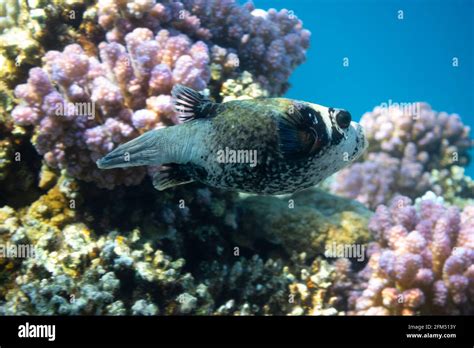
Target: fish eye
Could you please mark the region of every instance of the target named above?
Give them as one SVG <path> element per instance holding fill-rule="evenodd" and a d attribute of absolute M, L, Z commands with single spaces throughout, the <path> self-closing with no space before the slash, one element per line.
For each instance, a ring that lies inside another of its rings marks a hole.
<path fill-rule="evenodd" d="M 339 127 L 343 129 L 345 129 L 349 127 L 351 122 L 351 115 L 348 111 L 342 110 L 338 112 L 336 116 L 336 121 Z"/>

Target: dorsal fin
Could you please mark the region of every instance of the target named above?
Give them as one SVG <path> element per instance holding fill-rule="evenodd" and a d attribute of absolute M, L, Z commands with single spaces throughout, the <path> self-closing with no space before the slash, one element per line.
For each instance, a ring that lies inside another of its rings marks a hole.
<path fill-rule="evenodd" d="M 219 104 L 211 101 L 201 93 L 183 85 L 177 84 L 172 88 L 172 94 L 174 101 L 174 105 L 180 119 L 184 122 L 196 119 L 214 117 L 216 109 Z"/>

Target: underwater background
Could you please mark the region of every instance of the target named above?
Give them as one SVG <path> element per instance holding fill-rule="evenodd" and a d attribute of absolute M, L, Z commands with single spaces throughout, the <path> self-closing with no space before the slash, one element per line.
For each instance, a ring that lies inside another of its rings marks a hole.
<path fill-rule="evenodd" d="M 0 0 L 0 315 L 398 315 L 474 315 L 474 187 L 472 162 L 474 113 L 473 54 L 474 1 L 254 1 L 254 5 L 230 0 L 133 1 L 97 0 Z M 119 145 L 150 130 L 180 123 L 172 104 L 171 88 L 178 83 L 206 92 L 215 101 L 281 96 L 348 109 L 364 128 L 370 145 L 361 158 L 313 189 L 281 197 L 248 195 L 211 188 L 195 183 L 157 192 L 149 179 L 158 168 L 99 170 L 94 162 Z"/>
<path fill-rule="evenodd" d="M 459 114 L 467 125 L 474 126 L 474 47 L 470 43 L 474 42 L 474 1 L 466 0 L 445 1 L 441 0 L 420 0 L 412 1 L 394 0 L 374 1 L 370 0 L 312 1 L 308 0 L 292 1 L 261 1 L 254 2 L 257 7 L 264 8 L 279 6 L 293 10 L 303 22 L 306 29 L 312 31 L 311 46 L 316 49 L 308 51 L 306 63 L 297 68 L 290 78 L 292 88 L 285 94 L 289 99 L 314 100 L 323 105 L 338 105 L 351 111 L 357 122 L 364 113 L 380 103 L 426 101 L 436 110 Z M 474 167 L 471 162 L 466 171 L 470 176 L 474 176 Z M 342 66 L 344 57 L 349 57 L 349 67 Z M 454 68 L 452 63 L 456 56 L 460 63 Z M 398 15 L 399 10 L 403 11 L 403 20 Z"/>

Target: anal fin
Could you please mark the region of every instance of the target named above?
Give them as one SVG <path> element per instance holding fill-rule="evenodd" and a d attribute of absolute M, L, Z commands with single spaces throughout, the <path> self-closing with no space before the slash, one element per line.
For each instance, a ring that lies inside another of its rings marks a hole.
<path fill-rule="evenodd" d="M 178 164 L 168 164 L 163 166 L 160 171 L 156 173 L 153 177 L 153 185 L 158 191 L 162 191 L 172 187 L 185 184 L 190 183 L 194 181 L 190 176 L 186 174 Z"/>

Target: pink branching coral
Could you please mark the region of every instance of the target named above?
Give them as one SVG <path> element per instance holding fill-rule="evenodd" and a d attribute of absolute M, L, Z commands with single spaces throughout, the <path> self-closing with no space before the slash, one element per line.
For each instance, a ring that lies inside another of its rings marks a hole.
<path fill-rule="evenodd" d="M 293 69 L 305 60 L 305 56 L 309 43 L 310 33 L 302 28 L 302 23 L 292 12 L 285 9 L 278 12 L 273 9 L 267 11 L 256 10 L 250 1 L 241 7 L 235 0 L 197 0 L 163 1 L 157 2 L 153 0 L 116 2 L 111 0 L 98 0 L 98 16 L 100 25 L 108 31 L 107 40 L 120 42 L 126 34 L 138 26 L 149 28 L 154 31 L 164 28 L 171 31 L 176 30 L 194 38 L 236 51 L 238 56 L 239 64 L 254 75 L 259 83 L 273 95 L 282 95 L 288 86 L 287 81 Z"/>
<path fill-rule="evenodd" d="M 374 208 L 380 204 L 385 204 L 396 195 L 400 194 L 415 198 L 422 195 L 430 189 L 430 172 L 434 169 L 440 170 L 449 168 L 453 165 L 466 166 L 469 161 L 468 150 L 473 147 L 474 141 L 469 137 L 470 128 L 464 125 L 457 114 L 448 115 L 446 112 L 434 112 L 429 105 L 424 103 L 414 103 L 419 106 L 410 110 L 395 106 L 388 108 L 377 107 L 371 112 L 364 114 L 361 120 L 361 124 L 364 128 L 369 144 L 368 152 L 364 157 L 362 162 L 356 163 L 340 172 L 332 186 L 333 192 L 351 198 L 356 199 L 370 207 Z"/>
<path fill-rule="evenodd" d="M 17 124 L 36 126 L 33 142 L 47 164 L 55 168 L 66 168 L 70 175 L 88 181 L 94 181 L 100 186 L 109 188 L 122 183 L 129 185 L 140 183 L 146 173 L 144 169 L 101 171 L 93 164 L 97 159 L 113 149 L 118 144 L 130 140 L 146 130 L 177 122 L 173 108 L 170 92 L 174 83 L 182 83 L 199 90 L 205 88 L 210 76 L 209 65 L 209 53 L 206 44 L 200 41 L 194 43 L 185 35 L 172 35 L 166 30 L 159 31 L 155 37 L 149 29 L 139 28 L 126 35 L 124 44 L 103 42 L 99 46 L 100 58 L 88 56 L 78 44 L 68 45 L 63 52 L 51 51 L 46 54 L 43 68 L 32 68 L 26 84 L 17 86 L 14 94 L 24 102 L 13 110 L 12 115 Z"/>
<path fill-rule="evenodd" d="M 377 241 L 370 246 L 369 251 L 370 258 L 367 267 L 358 275 L 366 280 L 365 288 L 362 292 L 354 291 L 351 297 L 352 314 L 408 315 L 417 314 L 474 314 L 474 206 L 467 206 L 461 213 L 456 207 L 449 207 L 431 200 L 422 200 L 418 207 L 412 205 L 410 198 L 399 196 L 394 198 L 389 206 L 379 205 L 368 227 L 376 236 Z"/>
<path fill-rule="evenodd" d="M 99 56 L 89 56 L 78 43 L 66 46 L 62 52 L 50 51 L 44 56 L 44 67 L 31 69 L 27 83 L 17 86 L 14 94 L 22 101 L 11 114 L 17 124 L 34 127 L 33 144 L 49 166 L 66 170 L 74 177 L 108 188 L 121 184 L 132 185 L 139 183 L 145 175 L 145 168 L 121 169 L 100 172 L 94 162 L 120 144 L 131 139 L 148 130 L 178 122 L 172 104 L 170 91 L 177 82 L 201 91 L 208 87 L 211 80 L 211 66 L 221 65 L 220 70 L 227 74 L 238 66 L 253 73 L 275 93 L 284 91 L 290 72 L 304 60 L 310 33 L 302 29 L 301 21 L 286 11 L 261 11 L 259 16 L 252 14 L 252 5 L 239 6 L 235 1 L 164 1 L 144 0 L 122 1 L 98 0 L 97 11 L 99 25 L 107 31 L 106 40 L 98 45 Z M 216 91 L 220 86 L 213 86 Z"/>

